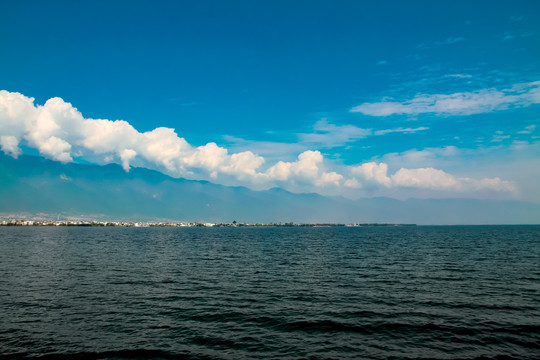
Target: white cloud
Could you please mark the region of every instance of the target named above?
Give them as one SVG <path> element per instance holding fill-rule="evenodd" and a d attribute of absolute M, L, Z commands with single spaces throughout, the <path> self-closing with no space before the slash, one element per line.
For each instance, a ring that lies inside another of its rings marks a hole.
<path fill-rule="evenodd" d="M 25 127 L 25 122 L 30 121 L 35 115 L 35 109 L 33 103 L 34 99 L 26 97 L 19 93 L 14 93 L 2 90 L 0 92 L 0 134 L 8 134 L 18 139 L 23 135 Z"/>
<path fill-rule="evenodd" d="M 410 134 L 421 131 L 428 130 L 428 127 L 406 128 L 401 127 L 390 129 L 384 129 L 373 131 L 372 129 L 360 128 L 351 124 L 343 125 L 338 125 L 330 123 L 325 119 L 321 119 L 314 124 L 312 133 L 302 133 L 298 134 L 298 142 L 294 143 L 288 143 L 265 141 L 256 141 L 243 139 L 228 135 L 222 137 L 227 141 L 236 149 L 245 151 L 249 149 L 253 150 L 257 153 L 269 157 L 273 157 L 277 156 L 284 157 L 291 153 L 298 153 L 314 147 L 321 148 L 330 148 L 343 147 L 349 144 L 373 135 L 385 135 L 391 133 L 397 133 Z"/>
<path fill-rule="evenodd" d="M 39 148 L 41 153 L 45 155 L 49 155 L 53 159 L 65 163 L 73 161 L 73 160 L 70 154 L 71 149 L 71 145 L 66 141 L 55 136 L 52 136 L 40 141 Z"/>
<path fill-rule="evenodd" d="M 430 130 L 428 129 L 430 128 L 426 127 L 408 128 L 398 127 L 400 128 L 391 129 L 387 129 L 375 131 L 374 135 L 384 135 L 390 133 L 406 133 L 406 134 L 410 133 L 414 133 L 419 131 Z"/>
<path fill-rule="evenodd" d="M 183 159 L 184 162 L 191 167 L 201 168 L 209 170 L 212 178 L 217 178 L 217 171 L 220 165 L 224 163 L 228 156 L 227 149 L 220 147 L 216 144 L 212 142 L 207 144 L 203 146 L 198 147 L 191 155 Z"/>
<path fill-rule="evenodd" d="M 72 143 L 71 137 L 80 137 L 78 128 L 84 119 L 80 113 L 68 103 L 59 98 L 52 98 L 47 101 L 44 106 L 38 106 L 35 110 L 33 114 L 26 118 L 25 137 L 30 146 L 34 146 L 44 155 L 56 160 L 64 162 L 69 162 L 73 160 L 71 155 Z"/>
<path fill-rule="evenodd" d="M 448 74 L 443 76 L 446 78 L 457 78 L 459 79 L 472 78 L 472 75 L 468 74 Z"/>
<path fill-rule="evenodd" d="M 461 149 L 454 146 L 445 146 L 447 147 L 435 148 L 426 148 L 421 150 L 415 149 L 408 150 L 400 153 L 388 153 L 381 158 L 384 162 L 388 163 L 389 167 L 396 169 L 403 167 L 408 168 L 435 167 L 446 164 L 448 160 L 457 158 L 461 153 Z"/>
<path fill-rule="evenodd" d="M 459 183 L 455 177 L 440 170 L 432 168 L 406 169 L 402 168 L 392 175 L 392 183 L 397 186 L 412 187 L 417 187 L 435 189 L 446 189 L 459 187 Z"/>
<path fill-rule="evenodd" d="M 511 149 L 514 150 L 523 150 L 528 148 L 530 144 L 528 141 L 523 141 L 515 140 L 512 142 Z"/>
<path fill-rule="evenodd" d="M 265 159 L 264 164 L 275 163 L 279 161 L 290 161 L 295 159 L 298 154 L 309 149 L 311 145 L 298 143 L 289 143 L 269 141 L 251 140 L 241 138 L 229 135 L 224 135 L 222 137 L 230 151 L 239 152 L 244 152 L 248 151 L 263 157 Z"/>
<path fill-rule="evenodd" d="M 330 185 L 339 186 L 343 176 L 335 172 L 326 172 L 323 163 L 323 155 L 318 151 L 305 151 L 298 156 L 298 160 L 294 162 L 286 162 L 280 161 L 276 164 L 268 169 L 264 175 L 272 180 L 276 180 L 281 182 L 286 181 L 290 181 L 296 185 L 301 184 L 305 184 L 319 186 L 326 186 Z"/>
<path fill-rule="evenodd" d="M 20 94 L 0 90 L 0 147 L 3 152 L 16 158 L 21 153 L 20 144 L 36 148 L 42 155 L 61 162 L 70 162 L 76 157 L 100 163 L 119 163 L 127 172 L 133 164 L 156 169 L 176 177 L 185 177 L 193 179 L 207 179 L 227 185 L 244 185 L 259 189 L 269 188 L 278 185 L 290 190 L 300 192 L 311 191 L 347 195 L 349 191 L 360 191 L 364 189 L 378 189 L 389 190 L 401 187 L 460 191 L 482 189 L 512 191 L 512 184 L 496 178 L 484 178 L 480 180 L 456 177 L 434 167 L 440 156 L 452 156 L 459 151 L 453 147 L 439 149 L 413 150 L 400 154 L 390 154 L 384 158 L 391 162 L 415 166 L 403 166 L 392 175 L 388 174 L 389 162 L 369 162 L 355 166 L 338 165 L 326 160 L 319 150 L 303 150 L 294 161 L 278 160 L 264 167 L 268 160 L 249 149 L 230 154 L 228 150 L 213 142 L 197 147 L 192 146 L 173 129 L 161 127 L 141 133 L 124 120 L 86 119 L 75 107 L 59 98 L 52 98 L 43 105 L 34 105 L 33 99 Z M 314 126 L 314 134 L 299 134 L 300 144 L 284 144 L 295 150 L 309 146 L 334 147 L 372 135 L 382 135 L 390 133 L 411 133 L 428 129 L 426 127 L 389 129 L 374 131 L 350 125 L 336 125 L 321 119 Z M 528 87 L 518 90 L 531 102 L 539 96 Z M 535 130 L 530 125 L 526 130 Z M 271 143 L 267 147 L 270 152 Z"/>
<path fill-rule="evenodd" d="M 460 178 L 447 173 L 442 170 L 433 168 L 417 168 L 413 169 L 403 168 L 400 169 L 390 176 L 388 176 L 388 165 L 384 163 L 369 162 L 351 169 L 352 178 L 345 181 L 344 186 L 352 188 L 362 188 L 366 186 L 374 187 L 375 186 L 390 188 L 412 188 L 460 192 L 481 190 L 502 191 L 512 192 L 516 190 L 514 184 L 507 181 L 503 181 L 499 178 L 484 178 L 480 180 L 468 178 Z"/>
<path fill-rule="evenodd" d="M 329 123 L 325 118 L 316 122 L 313 128 L 314 132 L 310 133 L 299 134 L 299 141 L 306 144 L 314 144 L 326 148 L 330 148 L 343 146 L 347 143 L 367 137 L 372 133 L 370 129 L 365 129 L 357 127 L 353 125 L 337 125 Z"/>
<path fill-rule="evenodd" d="M 536 128 L 536 125 L 533 124 L 533 125 L 526 126 L 524 130 L 518 132 L 518 134 L 529 134 L 533 132 Z"/>
<path fill-rule="evenodd" d="M 505 140 L 510 138 L 512 136 L 508 135 L 497 134 L 495 135 L 494 135 L 491 141 L 492 142 L 501 142 Z"/>
<path fill-rule="evenodd" d="M 139 132 L 132 127 L 128 122 L 120 120 L 114 121 L 99 119 L 90 119 L 86 120 L 82 120 L 80 131 L 82 136 L 81 141 L 81 145 L 97 154 L 113 152 L 117 153 L 127 147 L 134 147 L 140 138 Z"/>
<path fill-rule="evenodd" d="M 175 133 L 174 129 L 161 127 L 148 132 L 143 133 L 143 141 L 140 145 L 149 161 L 154 162 L 163 166 L 171 173 L 175 173 L 180 174 L 186 171 L 183 163 L 177 161 L 180 155 L 189 153 L 192 149 L 185 139 L 181 138 Z"/>
<path fill-rule="evenodd" d="M 465 39 L 462 37 L 450 37 L 442 41 L 437 41 L 433 44 L 438 45 L 448 45 L 463 41 Z"/>
<path fill-rule="evenodd" d="M 247 179 L 257 175 L 256 171 L 266 160 L 262 157 L 256 155 L 250 151 L 244 151 L 246 152 L 236 153 L 231 155 L 230 159 L 229 164 L 221 167 L 222 171 L 229 174 L 238 174 L 240 179 Z"/>
<path fill-rule="evenodd" d="M 280 181 L 286 181 L 289 177 L 291 173 L 291 169 L 292 163 L 288 162 L 280 161 L 267 170 L 266 174 L 272 179 Z"/>
<path fill-rule="evenodd" d="M 352 178 L 353 179 L 349 179 L 344 182 L 344 186 L 350 188 L 354 189 L 358 189 L 362 187 L 361 183 L 356 179 Z"/>
<path fill-rule="evenodd" d="M 132 160 L 137 154 L 137 152 L 132 149 L 125 149 L 120 152 L 120 157 L 122 164 L 122 166 L 126 172 L 129 172 L 131 159 Z"/>
<path fill-rule="evenodd" d="M 413 187 L 424 188 L 436 190 L 467 191 L 473 191 L 483 189 L 495 191 L 506 191 L 513 192 L 517 190 L 512 182 L 503 181 L 499 178 L 486 178 L 478 180 L 467 178 L 458 178 L 441 170 L 432 168 L 404 169 L 402 168 L 392 175 L 392 182 L 394 186 Z"/>
<path fill-rule="evenodd" d="M 11 93 L 7 91 L 0 91 L 0 146 L 4 152 L 16 156 L 21 152 L 18 146 L 22 140 L 29 146 L 38 149 L 42 155 L 63 162 L 73 161 L 73 156 L 88 157 L 106 162 L 119 162 L 127 172 L 133 162 L 146 166 L 156 167 L 174 176 L 185 176 L 199 173 L 203 178 L 205 173 L 214 178 L 221 172 L 240 178 L 245 178 L 246 174 L 254 174 L 255 170 L 263 163 L 264 159 L 248 152 L 229 155 L 227 149 L 220 147 L 214 143 L 195 148 L 169 128 L 157 128 L 148 132 L 140 133 L 127 122 L 120 120 L 113 121 L 104 119 L 86 119 L 70 104 L 59 98 L 52 98 L 42 106 L 34 106 L 33 99 L 18 93 Z"/>
<path fill-rule="evenodd" d="M 388 165 L 384 163 L 378 164 L 374 162 L 368 162 L 356 167 L 352 167 L 351 170 L 352 175 L 355 176 L 356 182 L 352 183 L 354 186 L 360 187 L 360 182 L 358 182 L 359 178 L 363 183 L 369 184 L 373 184 L 382 185 L 387 187 L 391 185 L 391 179 L 387 175 L 388 169 Z"/>
<path fill-rule="evenodd" d="M 339 186 L 341 181 L 344 177 L 342 175 L 335 172 L 323 172 L 320 176 L 318 180 L 316 181 L 315 185 L 322 186 L 332 185 L 335 186 Z"/>
<path fill-rule="evenodd" d="M 497 177 L 495 178 L 486 178 L 478 180 L 467 178 L 463 180 L 470 185 L 474 190 L 486 189 L 498 191 L 503 191 L 516 192 L 517 190 L 513 182 L 508 181 L 504 181 Z"/>
<path fill-rule="evenodd" d="M 2 151 L 6 154 L 8 154 L 16 158 L 22 153 L 21 149 L 18 147 L 19 143 L 19 140 L 14 136 L 0 136 L 0 147 Z"/>
<path fill-rule="evenodd" d="M 312 179 L 316 178 L 319 173 L 319 166 L 322 162 L 323 158 L 322 154 L 318 151 L 306 151 L 298 156 L 298 161 L 295 163 L 293 163 L 292 169 L 296 175 L 302 178 L 308 179 Z"/>
<path fill-rule="evenodd" d="M 449 37 L 448 39 L 436 41 L 432 43 L 426 44 L 427 43 L 422 43 L 417 46 L 418 49 L 426 50 L 432 47 L 437 47 L 445 45 L 450 45 L 466 40 L 462 37 Z"/>
<path fill-rule="evenodd" d="M 415 115 L 429 113 L 448 116 L 453 115 L 470 115 L 527 106 L 540 103 L 540 81 L 514 85 L 511 89 L 499 90 L 493 88 L 483 89 L 473 92 L 461 92 L 450 94 L 422 94 L 416 95 L 413 99 L 400 102 L 384 100 L 380 102 L 370 103 L 365 103 L 352 108 L 350 111 L 372 116 L 407 115 Z"/>

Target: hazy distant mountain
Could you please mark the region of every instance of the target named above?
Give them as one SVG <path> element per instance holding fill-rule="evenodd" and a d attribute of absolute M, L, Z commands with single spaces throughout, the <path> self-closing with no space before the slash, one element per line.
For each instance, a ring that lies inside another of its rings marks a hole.
<path fill-rule="evenodd" d="M 206 182 L 172 178 L 156 171 L 136 167 L 127 173 L 118 165 L 113 164 L 102 166 L 69 163 L 65 164 L 34 156 L 23 155 L 16 159 L 1 154 L 0 159 L 0 213 L 24 212 L 72 215 L 99 214 L 116 219 L 151 220 L 160 219 L 221 222 L 243 221 L 250 222 L 316 222 L 361 223 L 371 222 L 437 224 L 485 224 L 540 223 L 540 205 L 525 202 L 460 199 L 414 199 L 403 201 L 387 198 L 362 199 L 357 201 L 314 194 L 294 194 L 281 189 L 273 189 L 265 191 L 253 191 L 243 187 L 227 187 Z"/>

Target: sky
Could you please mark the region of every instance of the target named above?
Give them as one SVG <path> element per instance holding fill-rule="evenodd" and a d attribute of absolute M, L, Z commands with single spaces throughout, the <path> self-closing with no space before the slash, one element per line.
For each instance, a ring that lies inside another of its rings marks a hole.
<path fill-rule="evenodd" d="M 119 163 L 127 172 L 132 167 L 146 167 L 174 176 L 260 190 L 276 187 L 299 193 L 308 192 L 349 197 L 443 198 L 515 199 L 540 203 L 540 58 L 540 1 L 190 1 L 0 1 L 0 149 L 8 155 L 33 154 L 59 161 L 100 164 Z"/>

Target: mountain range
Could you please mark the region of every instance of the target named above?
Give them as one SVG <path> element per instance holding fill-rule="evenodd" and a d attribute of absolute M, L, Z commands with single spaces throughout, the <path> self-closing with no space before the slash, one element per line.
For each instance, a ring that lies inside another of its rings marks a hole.
<path fill-rule="evenodd" d="M 205 181 L 197 181 L 171 177 L 156 171 L 143 168 L 133 168 L 127 173 L 118 164 L 98 165 L 71 163 L 64 164 L 37 156 L 21 155 L 17 159 L 0 154 L 0 213 L 9 214 L 22 213 L 71 216 L 97 216 L 110 219 L 139 221 L 148 220 L 231 222 L 235 220 L 243 222 L 352 223 L 405 223 L 430 224 L 540 224 L 540 204 L 506 200 L 450 199 L 409 199 L 405 201 L 383 197 L 352 200 L 340 197 L 327 197 L 317 194 L 296 194 L 277 188 L 257 192 L 244 187 L 224 186 Z"/>

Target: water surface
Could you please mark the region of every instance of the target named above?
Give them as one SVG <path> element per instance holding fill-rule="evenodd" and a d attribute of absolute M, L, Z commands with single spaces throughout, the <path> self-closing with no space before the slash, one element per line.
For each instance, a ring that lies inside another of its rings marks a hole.
<path fill-rule="evenodd" d="M 286 228 L 90 228 L 68 227 L 0 227 L 0 354 L 7 358 L 77 358 L 298 359 L 381 359 L 436 358 L 440 359 L 507 358 L 540 358 L 540 226 L 479 226 L 472 227 Z"/>

